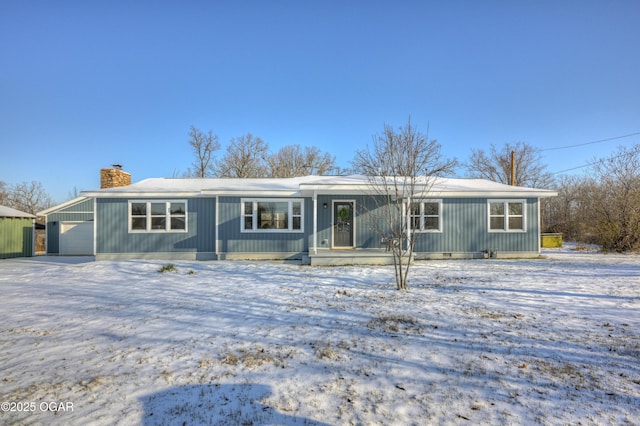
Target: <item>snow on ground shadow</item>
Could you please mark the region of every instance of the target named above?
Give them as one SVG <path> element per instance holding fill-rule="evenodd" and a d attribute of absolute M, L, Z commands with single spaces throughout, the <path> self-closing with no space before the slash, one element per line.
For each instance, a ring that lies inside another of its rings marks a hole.
<path fill-rule="evenodd" d="M 130 261 L 57 263 L 50 258 L 0 260 L 0 399 L 3 403 L 0 424 L 295 424 L 306 425 L 351 424 L 635 424 L 640 416 L 640 258 L 636 255 L 608 255 L 564 249 L 546 251 L 547 259 L 525 260 L 430 261 L 417 263 L 411 275 L 409 292 L 395 292 L 392 268 L 364 266 L 321 268 L 258 262 L 176 262 Z"/>

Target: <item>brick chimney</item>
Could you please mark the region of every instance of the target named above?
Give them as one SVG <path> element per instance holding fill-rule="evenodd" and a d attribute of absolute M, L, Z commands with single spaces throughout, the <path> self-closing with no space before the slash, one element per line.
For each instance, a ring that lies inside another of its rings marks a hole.
<path fill-rule="evenodd" d="M 105 168 L 101 169 L 100 174 L 100 187 L 101 189 L 118 187 L 130 185 L 131 183 L 131 175 L 128 173 L 122 170 L 122 165 L 118 164 L 114 164 L 111 168 Z"/>

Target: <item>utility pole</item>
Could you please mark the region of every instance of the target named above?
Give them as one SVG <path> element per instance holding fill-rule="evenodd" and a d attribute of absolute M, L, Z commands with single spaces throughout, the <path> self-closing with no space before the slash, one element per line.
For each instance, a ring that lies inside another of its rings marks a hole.
<path fill-rule="evenodd" d="M 511 151 L 511 186 L 514 186 L 515 184 L 515 151 Z"/>

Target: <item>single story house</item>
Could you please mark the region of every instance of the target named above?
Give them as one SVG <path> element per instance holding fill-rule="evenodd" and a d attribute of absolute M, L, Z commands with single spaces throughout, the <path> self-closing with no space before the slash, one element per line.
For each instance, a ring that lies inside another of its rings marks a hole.
<path fill-rule="evenodd" d="M 82 192 L 80 197 L 42 212 L 47 222 L 47 254 L 92 254 L 97 260 L 142 258 L 176 260 L 271 259 L 296 259 L 308 264 L 388 263 L 392 260 L 383 240 L 373 229 L 378 203 L 366 176 L 311 176 L 292 178 L 252 179 L 186 179 L 154 178 L 123 186 Z M 506 257 L 538 257 L 540 248 L 540 198 L 557 195 L 553 191 L 504 185 L 486 180 L 438 178 L 410 218 L 416 240 L 415 259 Z"/>
<path fill-rule="evenodd" d="M 35 216 L 6 206 L 0 206 L 0 259 L 19 257 L 29 257 L 34 255 L 34 224 Z"/>

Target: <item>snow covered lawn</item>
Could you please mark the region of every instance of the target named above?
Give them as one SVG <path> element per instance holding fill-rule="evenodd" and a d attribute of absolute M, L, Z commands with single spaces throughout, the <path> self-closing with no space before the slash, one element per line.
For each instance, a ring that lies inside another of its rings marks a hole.
<path fill-rule="evenodd" d="M 174 262 L 178 272 L 157 272 L 167 262 L 151 261 L 78 262 L 74 259 L 38 258 L 0 261 L 0 424 L 279 424 L 617 424 L 636 424 L 640 418 L 640 257 L 636 255 L 608 255 L 564 249 L 545 251 L 546 260 L 427 261 L 415 264 L 408 293 L 394 291 L 392 267 L 348 267 L 320 268 L 264 262 Z"/>

